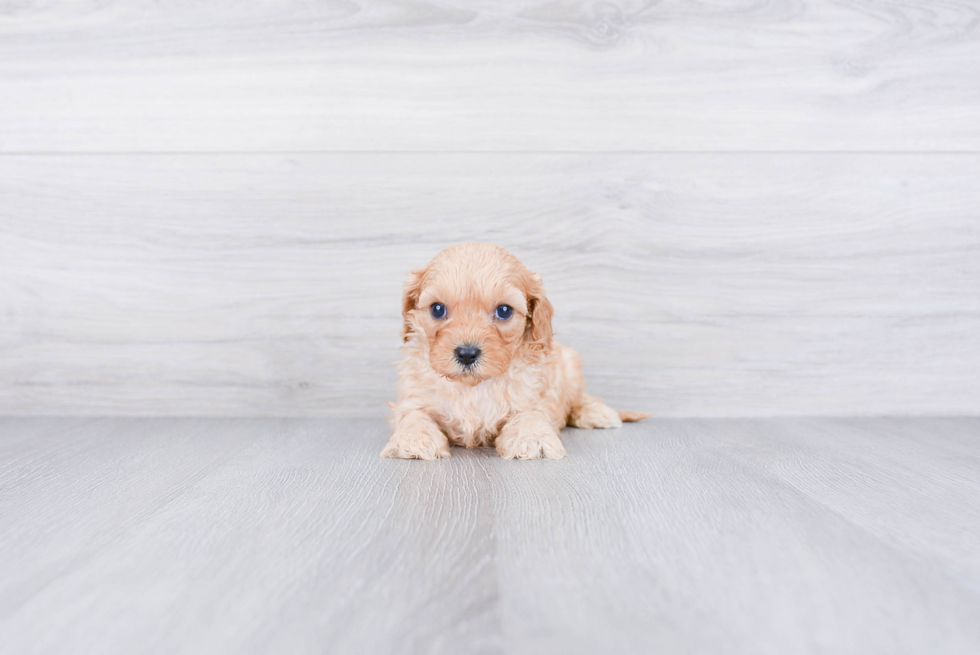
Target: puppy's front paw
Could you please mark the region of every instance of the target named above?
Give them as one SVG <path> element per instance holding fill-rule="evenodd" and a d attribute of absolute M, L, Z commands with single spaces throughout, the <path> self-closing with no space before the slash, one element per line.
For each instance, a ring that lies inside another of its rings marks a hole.
<path fill-rule="evenodd" d="M 496 450 L 501 457 L 507 459 L 536 459 L 540 458 L 553 459 L 561 459 L 566 455 L 566 451 L 557 434 L 549 430 L 536 431 L 525 433 L 504 430 L 496 440 Z"/>
<path fill-rule="evenodd" d="M 381 453 L 381 458 L 421 459 L 426 460 L 434 460 L 438 458 L 450 457 L 449 443 L 447 437 L 439 430 L 433 426 L 432 428 L 420 429 L 398 429 L 392 435 L 388 443 Z"/>

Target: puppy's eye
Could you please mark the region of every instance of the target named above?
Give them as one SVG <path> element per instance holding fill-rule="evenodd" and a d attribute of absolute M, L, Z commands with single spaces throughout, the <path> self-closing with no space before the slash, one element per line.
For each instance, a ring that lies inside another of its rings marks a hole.
<path fill-rule="evenodd" d="M 435 319 L 440 319 L 445 318 L 446 314 L 446 307 L 441 303 L 434 303 L 430 306 L 430 310 L 431 316 Z"/>
<path fill-rule="evenodd" d="M 496 318 L 506 321 L 512 316 L 513 310 L 509 305 L 503 304 L 497 307 L 495 313 Z"/>

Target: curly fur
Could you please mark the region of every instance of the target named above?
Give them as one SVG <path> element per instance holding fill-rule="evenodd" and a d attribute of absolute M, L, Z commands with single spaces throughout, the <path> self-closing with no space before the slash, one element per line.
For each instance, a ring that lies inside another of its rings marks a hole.
<path fill-rule="evenodd" d="M 615 412 L 595 397 L 587 395 L 578 354 L 552 339 L 552 306 L 546 296 L 539 275 L 528 270 L 514 255 L 492 244 L 465 243 L 441 251 L 426 267 L 412 272 L 405 283 L 403 304 L 405 356 L 399 367 L 399 398 L 394 408 L 393 433 L 381 457 L 432 459 L 450 456 L 450 445 L 473 447 L 495 446 L 501 457 L 519 459 L 560 458 L 567 454 L 558 434 L 565 425 L 586 428 L 614 428 L 650 415 L 638 412 Z M 483 353 L 474 365 L 465 368 L 455 360 L 454 349 L 463 344 L 477 345 Z M 504 322 L 493 314 L 499 304 L 511 305 L 514 314 Z M 429 309 L 436 301 L 448 307 L 445 319 L 432 318 Z"/>

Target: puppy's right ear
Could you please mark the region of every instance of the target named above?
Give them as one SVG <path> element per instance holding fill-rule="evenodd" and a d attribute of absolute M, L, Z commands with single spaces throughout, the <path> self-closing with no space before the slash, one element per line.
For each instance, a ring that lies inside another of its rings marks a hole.
<path fill-rule="evenodd" d="M 403 324 L 402 337 L 404 342 L 408 342 L 413 332 L 410 319 L 410 312 L 417 308 L 417 305 L 422 288 L 426 269 L 418 269 L 411 272 L 407 278 L 404 285 L 403 306 L 402 312 L 403 318 Z"/>

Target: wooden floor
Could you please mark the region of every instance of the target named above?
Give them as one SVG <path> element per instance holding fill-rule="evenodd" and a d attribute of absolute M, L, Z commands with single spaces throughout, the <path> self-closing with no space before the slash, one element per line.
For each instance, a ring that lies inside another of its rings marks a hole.
<path fill-rule="evenodd" d="M 134 652 L 607 653 L 739 652 L 980 653 L 980 419 L 664 419 L 628 426 L 617 432 L 567 430 L 564 436 L 569 454 L 563 461 L 503 462 L 490 451 L 455 451 L 451 460 L 436 462 L 380 460 L 388 427 L 379 419 L 7 419 L 0 420 L 0 647 L 3 652 Z"/>

